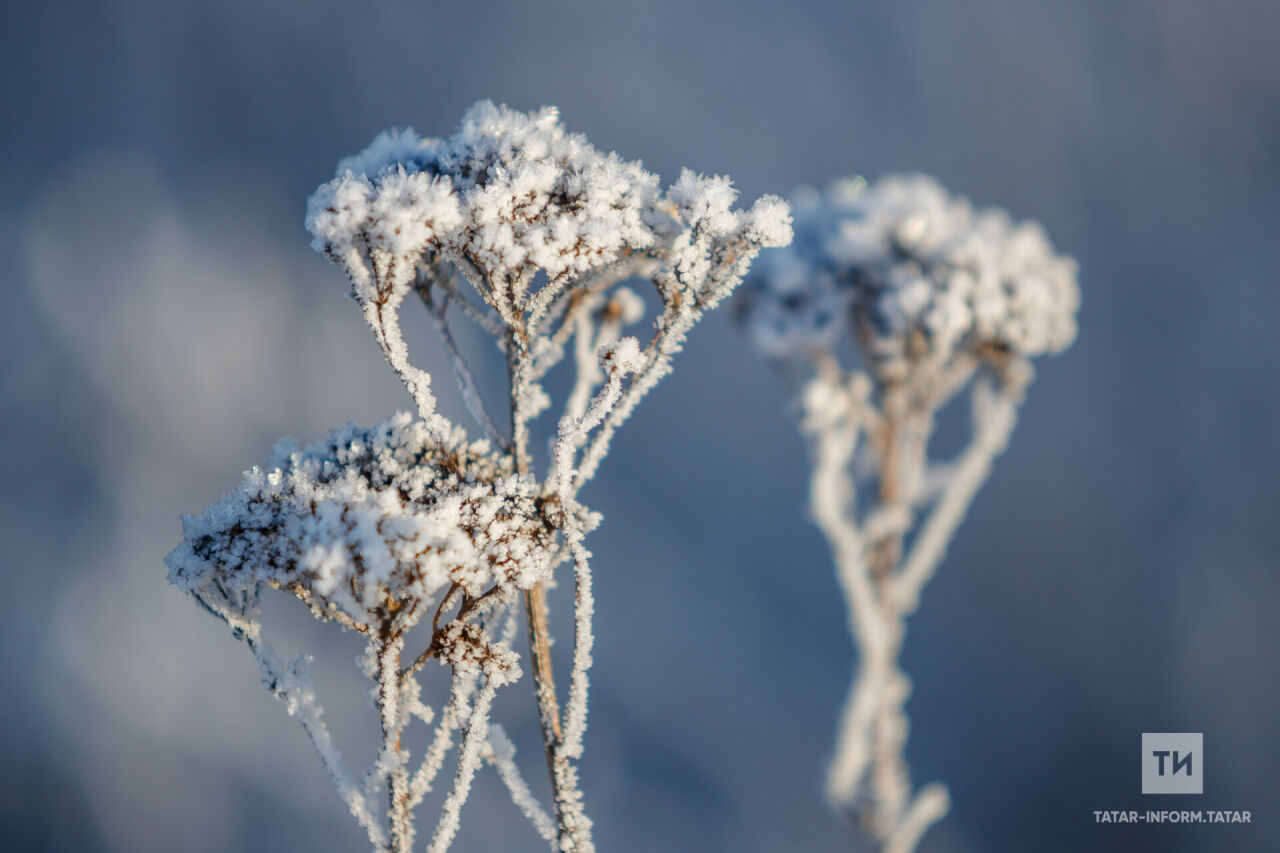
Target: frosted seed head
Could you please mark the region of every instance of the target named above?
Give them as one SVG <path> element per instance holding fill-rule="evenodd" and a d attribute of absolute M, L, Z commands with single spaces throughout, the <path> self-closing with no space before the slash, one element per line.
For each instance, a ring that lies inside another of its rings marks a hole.
<path fill-rule="evenodd" d="M 550 575 L 554 533 L 539 509 L 534 484 L 511 473 L 509 458 L 491 455 L 483 443 L 468 444 L 459 430 L 443 446 L 432 439 L 423 423 L 403 414 L 370 429 L 347 426 L 302 449 L 284 442 L 263 466 L 247 472 L 238 488 L 202 514 L 183 517 L 184 540 L 166 559 L 172 582 L 194 593 L 211 584 L 247 590 L 265 584 L 294 592 L 322 618 L 334 618 L 368 632 L 390 619 L 401 630 L 417 621 L 440 592 L 454 582 L 474 596 L 494 586 L 525 590 Z"/>
<path fill-rule="evenodd" d="M 791 207 L 787 202 L 775 195 L 765 195 L 756 201 L 746 215 L 744 221 L 746 235 L 764 247 L 780 247 L 789 244 L 793 237 L 793 219 Z"/>
<path fill-rule="evenodd" d="M 679 179 L 668 191 L 667 197 L 676 207 L 682 220 L 712 236 L 723 236 L 735 230 L 739 223 L 738 215 L 732 208 L 738 196 L 729 178 L 724 176 L 706 176 L 685 168 Z"/>
<path fill-rule="evenodd" d="M 741 313 L 760 349 L 776 358 L 811 360 L 815 353 L 833 352 L 841 338 L 856 338 L 864 357 L 877 374 L 900 372 L 899 361 L 925 358 L 943 365 L 960 351 L 981 357 L 1031 357 L 1059 352 L 1074 341 L 1079 298 L 1074 261 L 1056 253 L 1038 223 L 1014 223 L 1003 210 L 974 210 L 966 199 L 949 195 L 934 179 L 921 175 L 889 176 L 869 185 L 857 178 L 835 183 L 823 194 L 801 193 L 796 204 L 795 240 L 790 247 L 762 256 L 743 296 Z"/>
<path fill-rule="evenodd" d="M 635 337 L 627 336 L 609 344 L 602 346 L 598 354 L 601 365 L 607 372 L 619 371 L 626 374 L 638 372 L 644 366 L 645 360 L 644 351 Z"/>
<path fill-rule="evenodd" d="M 310 197 L 306 221 L 315 248 L 347 266 L 359 296 L 363 281 L 370 295 L 383 296 L 406 287 L 417 262 L 441 257 L 477 269 L 489 288 L 529 280 L 540 271 L 550 279 L 582 276 L 636 252 L 652 252 L 680 271 L 685 282 L 699 283 L 712 273 L 715 246 L 739 240 L 754 249 L 785 244 L 791 236 L 789 205 L 777 197 L 765 196 L 746 212 L 732 208 L 738 194 L 727 177 L 702 175 L 688 170 L 663 194 L 656 177 L 640 164 L 594 148 L 584 136 L 566 131 L 554 107 L 527 113 L 481 100 L 466 112 L 457 131 L 446 140 L 422 139 L 410 129 L 381 132 L 364 151 L 340 161 L 337 175 Z M 486 300 L 498 301 L 492 293 L 480 293 Z"/>
<path fill-rule="evenodd" d="M 409 173 L 397 166 L 382 177 L 377 194 L 371 206 L 367 235 L 371 245 L 395 257 L 414 258 L 422 253 L 437 236 L 452 233 L 461 223 L 459 204 L 448 183 L 422 173 Z"/>
<path fill-rule="evenodd" d="M 516 682 L 522 674 L 517 654 L 492 642 L 487 633 L 477 623 L 453 621 L 443 628 L 438 643 L 440 661 L 451 667 L 456 675 L 474 675 L 483 674 L 494 687 Z"/>
<path fill-rule="evenodd" d="M 598 151 L 582 136 L 566 132 L 554 107 L 528 114 L 482 100 L 467 111 L 458 130 L 447 141 L 421 140 L 411 131 L 385 131 L 363 152 L 340 162 L 339 182 L 346 173 L 370 183 L 377 201 L 373 221 L 394 220 L 404 226 L 416 221 L 429 239 L 407 241 L 400 249 L 464 256 L 493 279 L 518 276 L 541 270 L 552 276 L 581 272 L 613 261 L 625 251 L 650 246 L 655 238 L 644 217 L 657 194 L 657 179 L 637 163 Z M 437 189 L 437 195 L 403 192 L 404 177 L 420 173 Z M 326 231 L 327 221 L 308 216 L 308 226 L 322 246 L 338 237 Z M 332 192 L 322 187 L 313 198 L 312 207 L 323 210 Z M 445 209 L 439 200 L 447 195 L 454 199 L 455 208 Z"/>
<path fill-rule="evenodd" d="M 377 195 L 375 188 L 366 176 L 348 172 L 324 184 L 309 198 L 305 226 L 313 236 L 312 247 L 317 251 L 336 257 L 357 244 L 371 220 L 372 208 Z"/>

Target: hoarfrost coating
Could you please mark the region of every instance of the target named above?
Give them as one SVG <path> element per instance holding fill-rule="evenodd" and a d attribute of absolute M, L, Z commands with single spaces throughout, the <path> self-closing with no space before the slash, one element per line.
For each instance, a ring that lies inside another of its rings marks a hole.
<path fill-rule="evenodd" d="M 361 153 L 341 160 L 335 178 L 317 190 L 308 203 L 307 224 L 316 249 L 344 260 L 352 250 L 382 256 L 377 261 L 401 276 L 411 277 L 414 257 L 428 250 L 447 256 L 464 257 L 491 278 L 518 277 L 540 270 L 550 277 L 582 273 L 618 259 L 624 252 L 645 249 L 681 231 L 679 219 L 719 236 L 747 227 L 766 245 L 778 245 L 789 239 L 789 211 L 780 200 L 767 196 L 748 212 L 732 210 L 737 194 L 726 177 L 706 178 L 687 170 L 665 196 L 658 189 L 658 178 L 636 162 L 600 152 L 581 135 L 566 132 L 552 106 L 528 115 L 484 100 L 468 110 L 458 131 L 447 140 L 421 139 L 411 130 L 384 131 Z"/>
<path fill-rule="evenodd" d="M 540 335 L 565 310 L 562 298 L 574 282 L 596 291 L 601 285 L 586 280 L 632 258 L 632 274 L 647 260 L 658 262 L 676 286 L 689 289 L 696 302 L 676 314 L 712 307 L 736 285 L 759 248 L 786 244 L 791 238 L 790 207 L 778 197 L 764 196 L 746 211 L 733 209 L 737 194 L 728 178 L 685 171 L 665 194 L 659 191 L 657 178 L 638 163 L 600 152 L 582 136 L 565 131 L 554 107 L 528 114 L 482 100 L 467 111 L 457 132 L 447 140 L 419 138 L 412 130 L 384 131 L 363 152 L 340 161 L 336 176 L 311 195 L 306 217 L 314 248 L 346 267 L 354 295 L 391 363 L 418 404 L 420 414 L 438 437 L 449 429 L 436 413 L 430 375 L 411 365 L 396 317 L 423 264 L 452 263 L 497 317 L 482 321 L 511 329 L 528 323 L 534 342 L 555 352 L 554 341 Z"/>
<path fill-rule="evenodd" d="M 442 852 L 454 841 L 477 770 L 490 762 L 540 837 L 554 850 L 590 853 L 594 848 L 575 762 L 583 756 L 594 635 L 591 555 L 583 541 L 600 520 L 578 500 L 579 489 L 595 475 L 617 429 L 667 372 L 693 326 L 735 289 L 760 250 L 791 240 L 790 207 L 771 195 L 740 211 L 730 179 L 685 171 L 664 194 L 655 175 L 564 130 L 554 107 L 527 114 L 484 101 L 470 109 L 448 140 L 423 139 L 411 130 L 386 130 L 363 151 L 340 161 L 335 177 L 311 195 L 305 216 L 313 247 L 346 269 L 353 295 L 384 354 L 417 405 L 417 420 L 403 414 L 372 428 L 347 427 L 306 448 L 283 443 L 263 467 L 247 472 L 239 488 L 202 514 L 183 518 L 184 539 L 167 559 L 171 579 L 227 624 L 254 654 L 265 685 L 300 721 L 340 796 L 379 852 L 409 853 L 416 837 L 414 810 L 432 788 L 450 750 L 457 746 L 456 772 L 427 849 Z M 260 622 L 259 594 L 265 585 L 291 591 L 318 617 L 367 636 L 362 669 L 374 682 L 383 744 L 359 782 L 346 769 L 325 725 L 305 656 L 285 665 L 270 648 Z M 520 613 L 528 626 L 530 663 L 554 810 L 543 810 L 519 772 L 509 740 L 489 720 L 496 690 L 520 678 L 523 668 L 513 642 Z M 439 333 L 468 412 L 485 438 L 476 442 L 436 410 L 431 374 L 411 362 L 398 317 L 408 295 L 415 294 Z M 565 561 L 573 565 L 573 651 L 563 714 L 550 663 L 551 638 L 544 586 Z M 491 334 L 507 363 L 503 417 L 494 417 L 454 334 L 459 321 Z M 543 380 L 566 360 L 574 377 L 549 440 L 546 471 L 535 471 L 530 424 L 554 404 Z M 437 712 L 421 700 L 417 673 L 433 659 L 452 670 L 450 697 Z M 435 729 L 415 769 L 401 735 L 415 719 Z M 645 302 L 625 281 L 650 283 L 659 303 L 648 335 L 623 334 L 645 318 Z M 404 662 L 412 627 L 430 613 L 430 635 L 422 651 Z"/>
<path fill-rule="evenodd" d="M 1055 253 L 1043 229 L 1035 222 L 1014 222 L 1005 210 L 974 208 L 966 198 L 952 196 L 930 176 L 891 175 L 869 185 L 857 178 L 836 182 L 824 193 L 803 190 L 794 201 L 796 238 L 789 248 L 762 256 L 748 294 L 751 333 L 760 349 L 776 357 L 805 359 L 835 348 L 844 335 L 855 334 L 863 344 L 863 354 L 877 370 L 924 353 L 942 363 L 957 351 L 1033 357 L 1062 351 L 1074 341 L 1079 297 L 1074 260 Z"/>
<path fill-rule="evenodd" d="M 950 807 L 946 786 L 934 782 L 914 791 L 905 757 L 910 682 L 899 661 L 907 623 L 974 497 L 1010 438 L 1025 389 L 1033 376 L 1030 358 L 1061 351 L 1073 342 L 1079 297 L 1073 260 L 1056 255 L 1040 226 L 1014 222 L 1003 210 L 977 210 L 924 175 L 889 176 L 869 186 L 859 178 L 836 183 L 824 194 L 806 190 L 796 201 L 796 241 L 791 247 L 765 254 L 739 304 L 740 315 L 758 349 L 785 368 L 811 449 L 810 514 L 829 544 L 859 661 L 837 726 L 835 750 L 827 772 L 826 794 L 833 807 L 851 815 L 884 853 L 909 853 Z M 930 446 L 938 412 L 967 388 L 971 424 L 968 445 L 953 459 L 934 460 Z"/>
<path fill-rule="evenodd" d="M 184 543 L 167 557 L 173 582 L 190 592 L 215 583 L 246 590 L 262 583 L 293 592 L 323 618 L 338 618 L 366 634 L 392 613 L 397 632 L 412 626 L 439 592 L 454 583 L 474 597 L 493 586 L 524 590 L 549 576 L 553 531 L 537 509 L 534 483 L 511 473 L 510 460 L 490 452 L 487 441 L 468 443 L 458 429 L 447 446 L 436 445 L 422 425 L 403 413 L 369 430 L 350 425 L 303 449 L 284 440 L 264 466 L 247 471 L 239 488 L 200 515 L 183 517 Z"/>

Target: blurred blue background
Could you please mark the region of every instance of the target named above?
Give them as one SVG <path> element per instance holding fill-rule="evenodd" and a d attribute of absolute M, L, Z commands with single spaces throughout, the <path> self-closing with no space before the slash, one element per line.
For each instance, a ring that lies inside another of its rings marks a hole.
<path fill-rule="evenodd" d="M 303 201 L 339 159 L 391 124 L 445 136 L 472 102 L 485 96 L 523 109 L 558 104 L 569 127 L 673 180 L 682 166 L 730 174 L 747 198 L 849 174 L 923 169 L 972 199 L 1043 220 L 1058 246 L 1079 258 L 1084 299 L 1077 345 L 1042 365 L 1012 444 L 970 514 L 910 630 L 905 663 L 915 682 L 909 754 L 916 782 L 947 781 L 954 810 L 927 838 L 923 851 L 1280 850 L 1280 683 L 1277 672 L 1280 307 L 1280 5 L 1262 0 L 896 2 L 424 3 L 423 2 L 5 3 L 0 38 L 0 250 L 5 260 L 1 340 L 0 846 L 9 851 L 347 851 L 365 848 L 297 727 L 259 686 L 250 656 L 217 624 L 165 583 L 161 558 L 179 537 L 178 514 L 208 506 L 285 433 L 311 440 L 350 418 L 368 424 L 409 405 L 331 266 L 307 249 Z M 584 780 L 602 851 L 831 851 L 857 849 L 852 834 L 821 805 L 820 778 L 853 656 L 822 540 L 803 515 L 805 456 L 780 384 L 754 357 L 724 312 L 698 328 L 675 370 L 628 424 L 587 500 L 607 518 L 595 536 L 599 638 Z M 1194 801 L 1138 795 L 1141 731 L 1204 731 L 1206 794 Z M 461 851 L 538 849 L 490 770 L 464 811 Z M 279 604 L 284 644 L 321 650 L 321 691 L 352 696 L 356 645 L 301 616 L 292 601 Z M 1251 808 L 1252 826 L 1095 826 L 1093 809 Z M 544 785 L 527 678 L 498 707 L 534 785 Z M 359 765 L 373 744 L 369 711 L 335 699 L 328 718 Z M 426 322 L 407 327 L 423 364 L 444 368 Z"/>

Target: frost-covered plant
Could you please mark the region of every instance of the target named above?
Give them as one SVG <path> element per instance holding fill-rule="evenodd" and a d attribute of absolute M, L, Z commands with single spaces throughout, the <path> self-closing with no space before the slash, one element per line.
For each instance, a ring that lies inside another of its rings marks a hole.
<path fill-rule="evenodd" d="M 364 151 L 340 161 L 335 177 L 312 194 L 305 219 L 316 249 L 342 266 L 379 346 L 417 404 L 417 419 L 403 413 L 369 430 L 350 425 L 305 448 L 283 441 L 263 466 L 245 473 L 241 486 L 201 515 L 183 517 L 184 541 L 167 557 L 171 580 L 226 622 L 254 653 L 266 684 L 305 728 L 342 798 L 377 850 L 404 853 L 414 847 L 414 809 L 431 789 L 458 734 L 461 738 L 455 776 L 428 849 L 441 852 L 452 843 L 475 773 L 484 762 L 494 765 L 516 803 L 554 851 L 593 850 L 575 764 L 583 752 L 592 633 L 591 572 L 584 537 L 600 521 L 577 497 L 604 458 L 615 430 L 666 372 L 692 326 L 735 288 L 761 247 L 785 245 L 791 238 L 789 206 L 766 196 L 745 211 L 732 208 L 737 196 L 728 179 L 685 172 L 665 192 L 641 165 L 595 149 L 584 137 L 566 132 L 552 107 L 528 114 L 480 101 L 449 140 L 420 138 L 410 130 L 383 132 Z M 371 767 L 358 780 L 346 770 L 324 723 L 306 655 L 284 665 L 264 639 L 257 605 L 264 586 L 289 591 L 317 616 L 367 638 L 364 672 L 373 680 L 383 742 Z M 555 808 L 549 815 L 520 776 L 511 743 L 489 719 L 495 690 L 523 673 L 514 642 L 519 611 L 526 615 L 532 671 Z M 468 410 L 485 436 L 475 442 L 437 411 L 429 373 L 412 364 L 399 325 L 400 306 L 410 294 L 417 294 L 440 334 Z M 572 562 L 575 577 L 573 665 L 563 714 L 551 667 L 545 588 L 563 562 Z M 506 361 L 505 424 L 493 417 L 453 334 L 459 316 L 493 336 Z M 562 361 L 575 373 L 541 476 L 533 468 L 529 424 L 552 405 L 543 380 Z M 422 700 L 416 676 L 433 659 L 452 669 L 452 697 L 438 713 Z M 631 278 L 650 283 L 660 306 L 647 343 L 621 333 L 644 318 L 644 300 L 624 283 Z M 414 719 L 436 727 L 426 752 L 413 764 L 401 735 Z M 405 663 L 411 630 L 429 617 L 430 633 Z"/>
<path fill-rule="evenodd" d="M 1073 342 L 1079 297 L 1074 261 L 1056 254 L 1039 224 L 1013 221 L 1003 210 L 976 209 L 924 175 L 889 176 L 871 185 L 857 178 L 836 183 L 824 195 L 808 190 L 795 199 L 795 240 L 788 248 L 765 253 L 740 297 L 739 312 L 756 347 L 778 363 L 794 388 L 803 431 L 812 444 L 810 510 L 832 552 L 860 661 L 838 724 L 837 740 L 825 787 L 831 805 L 859 820 L 884 851 L 913 851 L 922 836 L 950 808 L 947 790 L 936 782 L 914 793 L 903 753 L 909 724 L 904 710 L 910 687 L 899 661 L 907 621 L 995 458 L 1006 446 L 1031 373 L 1030 358 L 1062 351 Z M 968 388 L 971 432 L 966 448 L 951 460 L 932 460 L 928 449 L 938 411 Z"/>

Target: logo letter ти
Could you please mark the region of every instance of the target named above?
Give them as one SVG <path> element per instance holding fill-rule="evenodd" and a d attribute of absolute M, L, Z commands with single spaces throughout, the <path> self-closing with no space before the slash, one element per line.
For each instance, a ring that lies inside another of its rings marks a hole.
<path fill-rule="evenodd" d="M 1141 773 L 1142 794 L 1202 794 L 1204 766 L 1203 747 L 1203 733 L 1142 733 Z"/>

